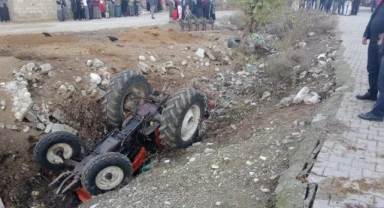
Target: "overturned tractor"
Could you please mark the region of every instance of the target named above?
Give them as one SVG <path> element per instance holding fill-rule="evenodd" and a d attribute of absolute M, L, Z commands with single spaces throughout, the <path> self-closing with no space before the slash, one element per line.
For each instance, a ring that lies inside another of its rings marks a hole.
<path fill-rule="evenodd" d="M 56 132 L 48 134 L 39 140 L 35 148 L 34 155 L 36 162 L 44 169 L 51 171 L 62 171 L 61 175 L 50 184 L 58 195 L 70 192 L 76 192 L 80 200 L 84 202 L 90 199 L 92 195 L 96 195 L 120 188 L 128 183 L 134 174 L 138 173 L 148 160 L 148 153 L 156 153 L 165 149 L 183 149 L 188 147 L 199 137 L 203 134 L 205 122 L 209 115 L 204 96 L 193 88 L 187 88 L 181 89 L 171 96 L 166 90 L 152 92 L 151 87 L 146 77 L 134 71 L 126 71 L 117 75 L 111 82 L 102 102 L 104 116 L 109 125 L 114 128 L 97 144 L 89 154 L 85 155 L 79 138 L 75 135 L 65 132 Z"/>

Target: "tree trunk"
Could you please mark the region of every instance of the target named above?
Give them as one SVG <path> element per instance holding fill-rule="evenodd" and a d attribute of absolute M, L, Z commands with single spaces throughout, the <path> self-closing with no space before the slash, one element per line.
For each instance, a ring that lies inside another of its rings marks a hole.
<path fill-rule="evenodd" d="M 241 51 L 245 53 L 246 51 L 246 46 L 247 40 L 250 35 L 255 24 L 255 19 L 253 13 L 253 8 L 249 14 L 248 14 L 250 18 L 249 19 L 245 29 L 243 33 L 242 39 L 239 47 Z"/>

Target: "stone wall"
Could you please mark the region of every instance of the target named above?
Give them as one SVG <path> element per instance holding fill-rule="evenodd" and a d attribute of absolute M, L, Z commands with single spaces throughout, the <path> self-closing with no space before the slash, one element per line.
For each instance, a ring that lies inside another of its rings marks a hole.
<path fill-rule="evenodd" d="M 9 4 L 9 9 L 12 21 L 29 22 L 49 20 L 57 19 L 57 7 L 56 0 L 8 0 Z M 66 1 L 67 5 L 68 15 L 70 15 L 70 1 Z"/>

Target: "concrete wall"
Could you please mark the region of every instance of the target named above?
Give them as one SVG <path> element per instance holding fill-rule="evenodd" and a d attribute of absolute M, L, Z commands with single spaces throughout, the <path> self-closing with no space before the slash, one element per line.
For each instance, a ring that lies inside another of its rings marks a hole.
<path fill-rule="evenodd" d="M 9 9 L 12 21 L 29 22 L 41 21 L 48 20 L 52 20 L 57 19 L 57 11 L 56 0 L 8 0 L 9 4 Z M 66 2 L 67 4 L 68 16 L 69 18 L 70 12 L 69 14 L 70 8 L 70 1 L 68 0 Z"/>

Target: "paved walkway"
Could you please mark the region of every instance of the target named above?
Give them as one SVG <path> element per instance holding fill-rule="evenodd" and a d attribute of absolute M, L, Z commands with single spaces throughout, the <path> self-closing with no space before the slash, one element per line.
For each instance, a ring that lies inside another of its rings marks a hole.
<path fill-rule="evenodd" d="M 0 35 L 16 34 L 31 33 L 36 33 L 47 32 L 51 33 L 56 32 L 75 32 L 96 30 L 103 29 L 110 29 L 128 27 L 137 27 L 159 25 L 167 24 L 169 22 L 169 18 L 168 13 L 159 13 L 154 15 L 156 19 L 152 20 L 150 14 L 142 15 L 138 17 L 129 17 L 115 18 L 105 19 L 86 21 L 78 21 L 68 20 L 65 22 L 58 22 L 30 23 L 23 24 L 11 23 L 0 23 Z M 233 11 L 216 11 L 217 18 L 220 18 L 224 16 L 233 14 Z"/>
<path fill-rule="evenodd" d="M 366 91 L 368 85 L 366 68 L 367 58 L 367 47 L 361 44 L 362 35 L 370 16 L 369 10 L 364 10 L 358 16 L 344 17 L 340 17 L 340 21 L 339 28 L 342 33 L 343 47 L 345 47 L 344 59 L 348 62 L 352 70 L 352 76 L 355 81 L 355 90 L 351 93 L 346 93 L 343 99 L 336 116 L 341 122 L 350 127 L 349 130 L 342 135 L 334 135 L 334 138 L 327 138 L 309 177 L 310 181 L 319 184 L 319 186 L 313 208 L 384 208 L 384 123 L 379 123 L 363 121 L 357 118 L 358 113 L 370 111 L 374 103 L 372 102 L 363 102 L 355 99 L 355 95 Z"/>

